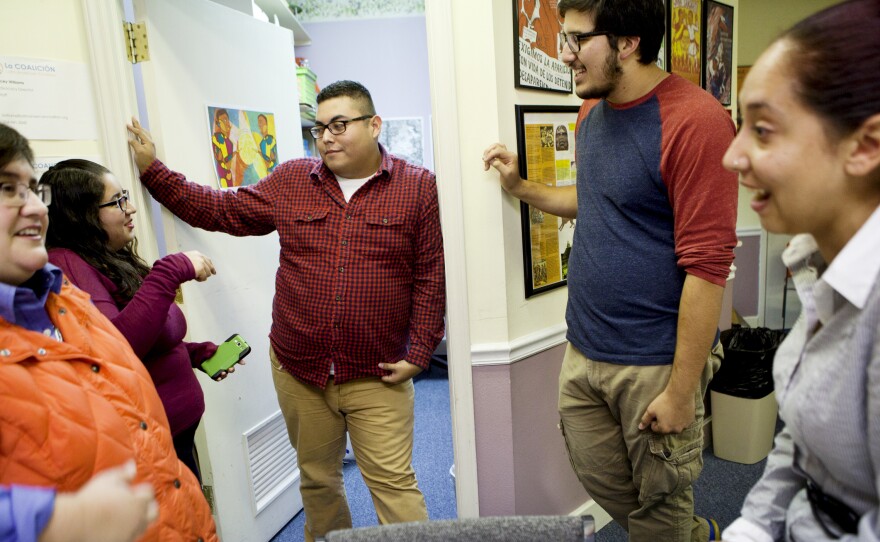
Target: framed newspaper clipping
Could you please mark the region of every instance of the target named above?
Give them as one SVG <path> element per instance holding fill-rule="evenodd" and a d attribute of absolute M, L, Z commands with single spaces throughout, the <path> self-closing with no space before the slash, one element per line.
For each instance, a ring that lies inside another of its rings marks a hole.
<path fill-rule="evenodd" d="M 524 179 L 557 187 L 576 185 L 576 166 L 574 150 L 575 136 L 574 132 L 579 108 L 575 106 L 537 106 L 517 105 L 516 109 L 517 125 L 517 148 L 520 172 Z M 556 216 L 521 202 L 521 218 L 523 239 L 525 298 L 567 285 L 568 263 L 574 236 L 575 220 Z"/>

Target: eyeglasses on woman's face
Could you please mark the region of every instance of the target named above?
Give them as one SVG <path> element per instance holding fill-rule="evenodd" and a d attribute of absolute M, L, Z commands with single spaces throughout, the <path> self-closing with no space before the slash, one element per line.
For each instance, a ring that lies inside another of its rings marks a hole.
<path fill-rule="evenodd" d="M 348 120 L 338 120 L 331 122 L 326 125 L 318 124 L 309 130 L 314 138 L 319 139 L 323 137 L 324 131 L 325 129 L 334 135 L 339 135 L 345 132 L 349 123 L 373 118 L 376 115 L 364 115 Z"/>
<path fill-rule="evenodd" d="M 40 184 L 35 180 L 29 183 L 17 182 L 0 182 L 0 203 L 8 207 L 23 207 L 27 202 L 29 196 L 33 192 L 47 207 L 51 202 L 51 186 L 44 184 Z"/>
<path fill-rule="evenodd" d="M 109 207 L 114 205 L 118 207 L 121 212 L 126 213 L 128 209 L 128 202 L 130 198 L 128 190 L 122 190 L 121 196 L 115 199 L 105 203 L 98 205 L 98 208 L 102 208 Z"/>

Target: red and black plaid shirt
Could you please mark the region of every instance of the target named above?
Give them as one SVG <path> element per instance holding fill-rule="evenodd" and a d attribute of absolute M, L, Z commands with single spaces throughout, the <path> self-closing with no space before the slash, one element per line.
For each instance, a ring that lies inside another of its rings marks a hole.
<path fill-rule="evenodd" d="M 387 374 L 377 363 L 404 360 L 427 369 L 432 354 L 444 333 L 445 292 L 443 247 L 434 174 L 383 152 L 380 171 L 346 202 L 334 174 L 318 159 L 298 159 L 283 163 L 259 183 L 234 190 L 220 190 L 186 181 L 182 175 L 169 170 L 157 159 L 140 178 L 153 196 L 177 216 L 192 226 L 239 236 L 264 235 L 277 229 L 281 246 L 270 341 L 282 366 L 299 380 L 324 387 L 333 362 L 336 382 Z"/>

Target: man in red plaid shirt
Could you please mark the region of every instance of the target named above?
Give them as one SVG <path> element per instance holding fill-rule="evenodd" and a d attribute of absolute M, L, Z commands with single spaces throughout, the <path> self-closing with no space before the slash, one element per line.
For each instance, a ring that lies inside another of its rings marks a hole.
<path fill-rule="evenodd" d="M 324 88 L 318 96 L 317 121 L 311 130 L 321 157 L 291 160 L 281 164 L 261 182 L 232 191 L 220 190 L 190 182 L 158 161 L 150 135 L 135 121 L 127 128 L 134 136 L 130 143 L 144 184 L 156 199 L 189 225 L 239 236 L 279 233 L 281 247 L 280 266 L 277 272 L 270 354 L 276 391 L 301 471 L 301 491 L 306 514 L 305 539 L 310 542 L 335 529 L 352 527 L 341 470 L 348 430 L 358 463 L 382 524 L 429 519 L 412 467 L 414 376 L 428 367 L 433 352 L 443 335 L 445 302 L 443 248 L 434 174 L 387 153 L 378 141 L 382 123 L 367 89 L 353 81 L 339 81 Z"/>

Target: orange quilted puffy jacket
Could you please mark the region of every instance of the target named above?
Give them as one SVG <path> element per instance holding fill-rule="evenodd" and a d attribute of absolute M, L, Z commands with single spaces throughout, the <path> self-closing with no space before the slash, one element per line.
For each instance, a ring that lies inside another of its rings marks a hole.
<path fill-rule="evenodd" d="M 176 457 L 165 412 L 149 375 L 122 335 L 91 303 L 88 295 L 74 287 L 65 279 L 60 294 L 50 293 L 46 306 L 49 317 L 62 334 L 64 343 L 0 320 L 0 484 L 23 484 L 55 487 L 60 491 L 73 491 L 84 485 L 95 473 L 122 464 L 134 456 L 137 464 L 137 482 L 150 482 L 154 488 L 160 511 L 158 518 L 147 530 L 140 540 L 161 541 L 218 541 L 209 507 L 201 492 L 197 479 Z"/>

